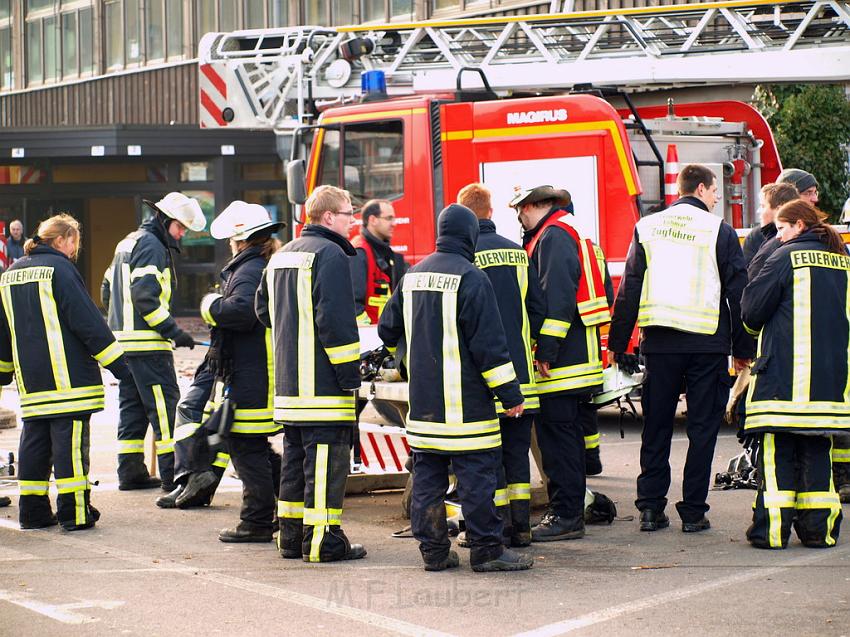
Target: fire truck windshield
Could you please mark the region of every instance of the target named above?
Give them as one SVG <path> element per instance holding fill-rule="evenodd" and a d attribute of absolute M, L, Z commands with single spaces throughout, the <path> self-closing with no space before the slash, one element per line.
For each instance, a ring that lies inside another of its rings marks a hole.
<path fill-rule="evenodd" d="M 403 123 L 398 120 L 385 121 L 347 124 L 340 130 L 326 129 L 323 136 L 318 173 L 318 185 L 327 184 L 345 188 L 350 191 L 355 206 L 359 206 L 373 198 L 394 200 L 404 195 L 403 140 Z"/>

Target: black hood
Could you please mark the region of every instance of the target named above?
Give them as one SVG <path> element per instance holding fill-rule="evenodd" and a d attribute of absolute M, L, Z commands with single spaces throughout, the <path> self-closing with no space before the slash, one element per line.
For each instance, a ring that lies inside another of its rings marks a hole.
<path fill-rule="evenodd" d="M 479 234 L 479 227 L 478 220 L 474 213 L 466 207 L 459 204 L 451 204 L 442 210 L 438 218 L 437 227 L 437 237 L 436 244 L 438 252 L 453 253 L 462 255 L 472 263 L 474 260 L 475 248 Z"/>
<path fill-rule="evenodd" d="M 142 228 L 152 233 L 168 249 L 180 252 L 180 243 L 176 240 L 168 233 L 167 228 L 170 219 L 157 211 L 153 216 L 144 221 L 141 225 Z"/>

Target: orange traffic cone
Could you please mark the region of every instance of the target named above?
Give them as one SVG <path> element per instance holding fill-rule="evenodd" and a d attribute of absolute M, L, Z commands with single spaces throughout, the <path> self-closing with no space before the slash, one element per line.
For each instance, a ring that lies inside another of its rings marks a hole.
<path fill-rule="evenodd" d="M 669 206 L 678 199 L 677 180 L 679 168 L 677 148 L 675 144 L 669 144 L 667 148 L 667 155 L 665 163 L 665 191 L 664 196 L 665 206 Z"/>

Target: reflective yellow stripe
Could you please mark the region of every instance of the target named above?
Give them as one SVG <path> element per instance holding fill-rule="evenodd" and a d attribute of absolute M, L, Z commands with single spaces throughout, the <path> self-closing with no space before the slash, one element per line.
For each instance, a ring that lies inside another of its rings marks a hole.
<path fill-rule="evenodd" d="M 298 380 L 299 394 L 306 396 L 312 396 L 315 392 L 315 372 L 314 345 L 315 341 L 312 290 L 312 271 L 308 269 L 299 269 L 297 276 L 297 299 L 299 316 L 298 323 Z"/>
<path fill-rule="evenodd" d="M 793 291 L 793 355 L 792 402 L 802 402 L 810 399 L 810 393 L 812 358 L 811 327 L 811 268 L 799 268 L 794 270 Z"/>
<path fill-rule="evenodd" d="M 10 373 L 15 371 L 14 362 L 12 361 L 4 361 L 0 360 L 0 372 L 6 373 Z"/>
<path fill-rule="evenodd" d="M 584 444 L 586 450 L 592 449 L 599 448 L 600 444 L 600 435 L 601 434 L 597 433 L 589 436 L 584 436 Z"/>
<path fill-rule="evenodd" d="M 132 331 L 134 327 L 134 311 L 132 303 L 131 285 L 131 273 L 129 263 L 121 263 L 121 270 L 122 292 L 123 297 L 122 302 L 123 317 L 122 326 L 124 331 Z"/>
<path fill-rule="evenodd" d="M 304 502 L 284 501 L 279 499 L 277 509 L 277 516 L 281 518 L 300 519 L 304 517 Z"/>
<path fill-rule="evenodd" d="M 331 525 L 341 526 L 342 509 L 331 509 L 303 508 L 303 524 L 318 527 L 318 526 L 325 527 Z"/>
<path fill-rule="evenodd" d="M 839 495 L 833 491 L 823 491 L 819 492 L 797 492 L 796 509 L 841 509 L 841 505 Z"/>
<path fill-rule="evenodd" d="M 780 491 L 771 491 L 765 490 L 763 494 L 764 507 L 769 508 L 795 508 L 796 504 L 796 492 L 792 490 Z"/>
<path fill-rule="evenodd" d="M 101 385 L 89 386 L 70 388 L 59 391 L 52 390 L 28 393 L 20 397 L 21 406 L 27 406 L 42 403 L 53 403 L 60 400 L 65 401 L 69 401 L 77 399 L 103 397 L 104 391 L 102 384 Z"/>
<path fill-rule="evenodd" d="M 49 481 L 18 480 L 19 492 L 21 496 L 43 496 L 48 494 L 49 486 Z"/>
<path fill-rule="evenodd" d="M 483 372 L 482 375 L 489 388 L 493 389 L 516 379 L 516 374 L 512 362 L 509 362 Z"/>
<path fill-rule="evenodd" d="M 80 420 L 72 420 L 72 436 L 71 455 L 73 472 L 74 478 L 83 480 L 84 485 L 82 489 L 77 490 L 75 494 L 75 519 L 77 524 L 85 524 L 86 520 L 87 508 L 85 502 L 85 491 L 89 488 L 88 483 L 88 477 L 85 473 L 82 461 L 82 444 L 83 422 Z M 57 479 L 57 487 L 59 487 L 59 482 Z"/>
<path fill-rule="evenodd" d="M 519 267 L 515 269 L 519 288 L 522 319 L 522 324 L 521 331 L 524 347 L 524 362 L 526 378 L 529 379 L 529 384 L 533 386 L 534 373 L 533 362 L 533 358 L 531 346 L 530 321 L 526 305 L 528 286 L 528 267 Z M 522 390 L 525 397 L 530 395 L 526 390 L 526 386 L 522 385 Z"/>
<path fill-rule="evenodd" d="M 755 337 L 759 336 L 760 332 L 760 330 L 756 330 L 752 328 L 751 328 L 744 322 L 742 322 L 745 329 L 750 335 Z"/>
<path fill-rule="evenodd" d="M 505 506 L 509 505 L 508 493 L 507 489 L 497 489 L 494 494 L 494 503 L 496 507 Z"/>
<path fill-rule="evenodd" d="M 347 409 L 354 409 L 355 405 L 355 400 L 352 394 L 344 396 L 275 396 L 274 403 L 275 408 L 324 408 L 339 407 Z"/>
<path fill-rule="evenodd" d="M 329 447 L 327 444 L 318 444 L 316 450 L 315 470 L 314 481 L 314 509 L 324 510 L 327 506 L 327 478 Z M 309 558 L 309 562 L 319 562 L 321 546 L 324 538 L 326 528 L 323 524 L 317 523 L 313 528 Z"/>
<path fill-rule="evenodd" d="M 173 453 L 174 449 L 174 442 L 173 438 L 168 440 L 162 440 L 156 441 L 156 451 L 157 455 L 162 455 L 168 453 Z"/>
<path fill-rule="evenodd" d="M 349 344 L 328 348 L 324 348 L 327 355 L 331 363 L 336 365 L 359 360 L 360 356 L 360 346 L 359 341 Z"/>
<path fill-rule="evenodd" d="M 348 421 L 353 422 L 355 418 L 355 413 L 354 409 L 347 410 L 345 409 L 286 409 L 276 408 L 274 411 L 274 417 L 275 421 L 312 422 L 331 421 L 329 422 Z"/>
<path fill-rule="evenodd" d="M 161 271 L 153 265 L 148 265 L 142 267 L 136 268 L 131 271 L 130 278 L 131 281 L 137 278 L 140 278 L 147 275 L 153 275 L 158 281 L 161 277 Z"/>
<path fill-rule="evenodd" d="M 226 469 L 228 464 L 230 461 L 230 455 L 226 453 L 222 452 L 217 452 L 216 457 L 212 464 L 214 466 L 224 469 Z"/>
<path fill-rule="evenodd" d="M 117 342 L 113 342 L 93 357 L 101 364 L 104 368 L 116 360 L 123 354 L 123 350 Z"/>
<path fill-rule="evenodd" d="M 174 438 L 174 442 L 184 440 L 192 436 L 200 427 L 202 423 L 185 423 L 175 427 Z"/>
<path fill-rule="evenodd" d="M 272 333 L 272 329 L 266 329 L 264 334 L 265 338 L 265 349 L 267 368 L 267 408 L 272 411 L 272 419 L 273 417 L 274 402 L 275 392 L 275 371 L 274 367 L 275 361 Z"/>
<path fill-rule="evenodd" d="M 570 328 L 570 323 L 568 322 L 556 320 L 557 319 L 546 318 L 541 328 L 540 333 L 542 335 L 551 336 L 559 338 L 565 338 Z"/>
<path fill-rule="evenodd" d="M 435 437 L 420 436 L 409 432 L 406 435 L 408 442 L 411 447 L 416 449 L 460 452 L 467 451 L 476 451 L 489 449 L 501 446 L 501 439 L 499 431 L 488 435 L 469 438 L 465 437 L 456 439 Z"/>
<path fill-rule="evenodd" d="M 445 417 L 446 423 L 461 423 L 463 419 L 463 405 L 461 363 L 460 350 L 457 326 L 457 294 L 453 292 L 446 292 L 441 295 L 443 338 L 442 349 L 443 385 Z"/>
<path fill-rule="evenodd" d="M 44 404 L 22 407 L 22 417 L 25 419 L 44 416 L 102 411 L 106 405 L 103 396 L 95 399 L 63 401 L 48 404 Z"/>
<path fill-rule="evenodd" d="M 512 483 L 507 485 L 508 498 L 510 501 L 519 500 L 531 500 L 531 483 Z"/>
<path fill-rule="evenodd" d="M 220 294 L 207 294 L 202 299 L 200 306 L 200 314 L 203 320 L 210 326 L 216 326 L 217 323 L 211 313 L 211 305 L 217 300 L 224 297 Z"/>
<path fill-rule="evenodd" d="M 154 327 L 167 320 L 169 316 L 169 312 L 166 307 L 160 306 L 155 310 L 143 316 L 143 319 L 149 326 Z"/>
<path fill-rule="evenodd" d="M 840 462 L 850 462 L 850 449 L 833 447 L 831 454 L 831 458 L 833 463 Z"/>
<path fill-rule="evenodd" d="M 78 492 L 83 492 L 88 489 L 88 480 L 86 476 L 73 476 L 75 477 L 56 479 L 57 493 L 64 494 Z M 83 508 L 83 521 L 85 521 L 85 511 Z M 77 517 L 78 523 L 79 523 L 79 517 Z"/>
<path fill-rule="evenodd" d="M 850 325 L 850 272 L 845 272 L 845 276 L 847 281 L 845 288 L 845 317 Z M 848 373 L 843 394 L 844 403 L 850 403 L 850 373 Z M 850 341 L 848 341 L 848 345 L 847 360 L 850 361 Z"/>
<path fill-rule="evenodd" d="M 829 480 L 829 495 L 837 497 L 839 502 L 837 506 L 830 506 L 830 512 L 827 518 L 825 542 L 829 547 L 835 545 L 835 539 L 832 534 L 835 528 L 835 524 L 839 521 L 839 518 L 842 514 L 842 508 L 840 502 L 840 498 L 836 492 L 834 478 L 834 474 L 830 471 Z M 830 453 L 833 451 L 834 440 L 830 439 Z"/>
<path fill-rule="evenodd" d="M 775 438 L 774 434 L 766 433 L 763 438 L 764 453 L 765 483 L 765 492 L 775 493 L 779 493 L 776 473 L 775 454 Z M 769 507 L 765 504 L 768 515 L 769 522 L 768 529 L 768 542 L 771 547 L 782 547 L 781 528 L 781 509 L 777 507 Z"/>
<path fill-rule="evenodd" d="M 828 428 L 834 430 L 843 430 L 850 431 L 850 420 L 845 415 L 838 413 L 829 415 L 825 414 L 799 414 L 779 415 L 775 413 L 762 414 L 758 413 L 750 415 L 748 406 L 748 413 L 744 425 L 745 431 L 752 431 L 764 427 L 779 427 L 790 430 L 799 429 L 821 429 Z"/>
<path fill-rule="evenodd" d="M 155 400 L 156 408 L 161 440 L 161 444 L 173 443 L 171 432 L 171 426 L 169 420 L 164 397 L 161 385 L 153 385 L 152 390 Z"/>
<path fill-rule="evenodd" d="M 676 306 L 658 303 L 651 303 L 647 302 L 640 307 L 638 317 L 638 323 L 640 327 L 651 326 L 662 326 L 702 334 L 713 334 L 717 328 L 719 311 L 703 310 L 696 306 Z"/>
<path fill-rule="evenodd" d="M 65 348 L 60 325 L 58 311 L 52 289 L 52 281 L 43 280 L 38 282 L 40 304 L 44 323 L 55 384 L 58 390 L 70 389 L 71 385 L 65 352 Z"/>
<path fill-rule="evenodd" d="M 421 435 L 457 437 L 472 436 L 500 431 L 498 419 L 471 422 L 449 423 L 441 423 L 417 420 L 408 418 L 407 425 L 407 433 L 413 433 Z"/>
<path fill-rule="evenodd" d="M 135 341 L 168 341 L 160 333 L 155 330 L 131 330 L 114 331 L 115 338 L 123 344 Z"/>
<path fill-rule="evenodd" d="M 118 454 L 143 453 L 144 451 L 144 439 L 132 439 L 130 440 L 118 440 Z"/>
<path fill-rule="evenodd" d="M 267 420 L 258 422 L 254 421 L 249 422 L 236 420 L 232 423 L 230 433 L 234 434 L 253 435 L 278 433 L 281 429 L 281 426 L 275 423 L 272 417 Z"/>

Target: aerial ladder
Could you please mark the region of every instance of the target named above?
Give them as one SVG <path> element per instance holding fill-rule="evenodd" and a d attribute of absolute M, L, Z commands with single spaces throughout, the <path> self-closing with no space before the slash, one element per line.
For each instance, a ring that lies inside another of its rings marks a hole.
<path fill-rule="evenodd" d="M 363 74 L 377 70 L 383 71 L 388 97 L 483 87 L 499 96 L 563 92 L 585 84 L 616 86 L 627 92 L 666 88 L 785 82 L 850 82 L 850 2 L 843 0 L 815 1 L 745 0 L 585 12 L 326 28 L 309 26 L 205 34 L 200 43 L 200 126 L 271 129 L 280 133 L 314 122 L 321 109 L 359 99 Z"/>

